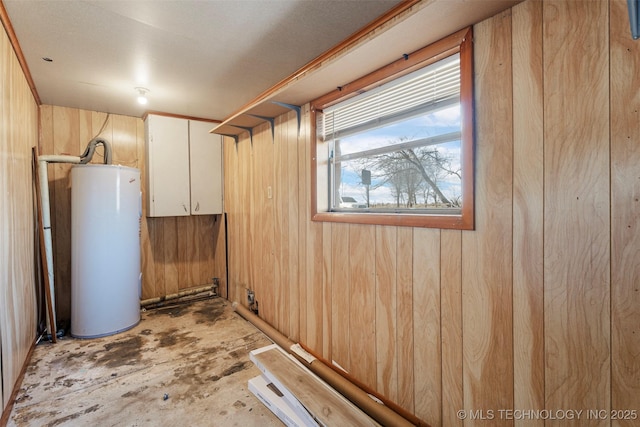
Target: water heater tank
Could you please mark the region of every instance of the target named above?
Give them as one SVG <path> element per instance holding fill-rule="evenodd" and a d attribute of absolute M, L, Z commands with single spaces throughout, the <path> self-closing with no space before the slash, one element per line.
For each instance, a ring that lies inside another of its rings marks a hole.
<path fill-rule="evenodd" d="M 80 338 L 92 338 L 110 335 L 126 330 L 138 324 L 140 320 L 141 273 L 140 268 L 140 230 L 141 208 L 140 173 L 138 169 L 114 165 L 77 165 L 71 169 L 71 241 L 72 263 L 71 286 L 71 335 Z"/>

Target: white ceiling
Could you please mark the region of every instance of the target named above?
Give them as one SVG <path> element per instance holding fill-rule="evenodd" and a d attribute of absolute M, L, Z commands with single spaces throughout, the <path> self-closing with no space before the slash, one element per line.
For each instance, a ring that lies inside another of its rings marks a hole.
<path fill-rule="evenodd" d="M 400 0 L 184 0 L 177 1 L 161 0 L 64 0 L 3 0 L 6 9 L 41 99 L 42 103 L 141 117 L 147 110 L 197 117 L 222 120 L 271 87 L 396 5 Z M 140 86 L 150 89 L 148 105 L 142 106 L 135 102 L 137 94 L 134 88 Z M 44 57 L 52 58 L 52 62 L 43 61 Z"/>
<path fill-rule="evenodd" d="M 4 4 L 29 68 L 42 103 L 140 117 L 150 111 L 217 120 L 253 127 L 261 120 L 242 113 L 249 112 L 272 117 L 283 112 L 281 107 L 264 103 L 251 107 L 249 103 L 399 4 L 400 0 L 0 0 Z M 288 80 L 268 99 L 300 105 L 467 26 L 472 25 L 515 5 L 522 0 L 422 0 L 401 14 L 370 29 L 347 47 L 334 53 Z M 150 89 L 147 106 L 137 105 L 135 86 Z M 221 133 L 236 133 L 241 129 L 223 124 Z"/>

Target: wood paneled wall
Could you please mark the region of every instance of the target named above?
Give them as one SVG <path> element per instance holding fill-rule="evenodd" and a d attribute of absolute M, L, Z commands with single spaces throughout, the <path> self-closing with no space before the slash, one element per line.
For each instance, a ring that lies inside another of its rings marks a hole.
<path fill-rule="evenodd" d="M 554 407 L 575 406 L 589 408 L 611 409 L 611 315 L 610 308 L 611 280 L 611 229 L 621 225 L 610 220 L 611 183 L 610 178 L 610 105 L 624 100 L 610 97 L 610 82 L 618 78 L 615 70 L 625 64 L 609 63 L 609 45 L 610 31 L 623 30 L 622 22 L 609 26 L 609 8 L 607 2 L 594 2 L 588 5 L 567 2 L 547 5 L 543 8 L 544 128 L 544 237 L 544 287 L 545 351 L 547 358 L 545 373 L 545 401 Z M 603 421 L 592 425 L 608 425 L 609 421 Z M 558 25 L 566 22 L 579 23 L 572 25 Z M 584 425 L 578 421 L 571 425 Z M 588 45 L 588 55 L 583 51 Z"/>
<path fill-rule="evenodd" d="M 213 276 L 220 278 L 220 289 L 226 297 L 226 276 L 223 220 L 221 215 L 147 218 L 143 202 L 143 216 L 141 224 L 141 252 L 143 278 L 142 299 L 169 295 L 187 288 L 211 284 Z M 111 143 L 113 163 L 140 169 L 143 181 L 142 190 L 145 198 L 144 123 L 138 118 L 56 106 L 42 105 L 41 110 L 41 126 L 40 153 L 80 155 L 90 140 L 98 135 L 107 139 Z M 71 206 L 70 171 L 72 164 L 49 164 L 49 174 L 53 234 L 56 299 L 59 319 L 69 320 L 71 311 L 71 234 Z M 103 163 L 102 148 L 98 149 L 91 163 Z"/>
<path fill-rule="evenodd" d="M 246 287 L 255 290 L 261 316 L 282 332 L 344 368 L 356 378 L 434 426 L 541 426 L 546 425 L 633 426 L 638 420 L 613 420 L 610 412 L 568 420 L 518 419 L 498 410 L 640 410 L 640 87 L 640 44 L 631 40 L 625 0 L 594 2 L 528 1 L 474 26 L 476 102 L 476 230 L 462 231 L 310 222 L 310 144 L 308 107 L 304 108 L 300 132 L 294 112 L 277 118 L 274 142 L 267 125 L 254 129 L 253 145 L 244 133 L 238 143 L 225 139 L 225 190 L 228 215 L 230 299 L 246 303 Z M 460 409 L 468 411 L 464 421 L 457 416 Z"/>
<path fill-rule="evenodd" d="M 32 172 L 32 148 L 38 143 L 38 108 L 6 33 L 3 27 L 0 31 L 0 400 L 4 411 L 27 356 L 35 341 L 37 304 L 36 299 L 35 236 L 34 194 Z"/>

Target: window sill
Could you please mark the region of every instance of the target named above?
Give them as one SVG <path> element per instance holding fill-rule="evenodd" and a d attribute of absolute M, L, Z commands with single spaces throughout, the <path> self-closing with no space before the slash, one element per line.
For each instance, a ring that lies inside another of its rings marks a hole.
<path fill-rule="evenodd" d="M 320 212 L 312 215 L 312 220 L 319 222 L 351 223 L 358 224 L 398 226 L 449 229 L 472 230 L 474 227 L 473 220 L 467 216 L 463 215 L 439 215 L 417 214 L 401 214 L 395 213 L 391 214 L 377 213 L 325 212 Z"/>

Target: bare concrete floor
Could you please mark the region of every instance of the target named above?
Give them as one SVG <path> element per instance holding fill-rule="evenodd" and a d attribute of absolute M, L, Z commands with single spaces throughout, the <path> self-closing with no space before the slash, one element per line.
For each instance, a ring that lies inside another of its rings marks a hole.
<path fill-rule="evenodd" d="M 44 343 L 37 346 L 30 362 L 9 421 L 8 426 L 265 426 L 284 425 L 248 390 L 247 381 L 261 373 L 249 359 L 249 351 L 272 343 L 260 331 L 233 312 L 230 303 L 220 297 L 184 305 L 161 308 L 144 312 L 140 324 L 129 331 L 107 337 L 88 340 L 65 338 L 56 344 Z"/>

